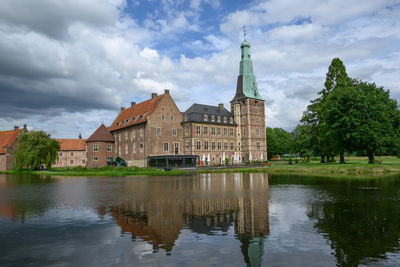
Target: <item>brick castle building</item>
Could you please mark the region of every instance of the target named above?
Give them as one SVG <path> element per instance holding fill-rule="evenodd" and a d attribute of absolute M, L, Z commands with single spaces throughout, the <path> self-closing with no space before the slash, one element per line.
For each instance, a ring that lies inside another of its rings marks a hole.
<path fill-rule="evenodd" d="M 59 150 L 58 160 L 55 165 L 57 167 L 69 167 L 86 166 L 86 159 L 87 161 L 86 152 L 86 139 L 57 139 L 60 145 L 60 152 Z"/>
<path fill-rule="evenodd" d="M 221 103 L 217 106 L 194 104 L 185 112 L 181 112 L 175 103 L 168 89 L 161 95 L 152 92 L 150 99 L 138 104 L 132 102 L 129 108 L 121 107 L 121 111 L 110 127 L 106 127 L 102 124 L 86 142 L 87 146 L 87 167 L 105 166 L 112 158 L 118 157 L 124 159 L 128 166 L 148 166 L 151 158 L 157 158 L 161 161 L 170 158 L 180 165 L 191 156 L 196 156 L 196 164 L 208 164 L 212 165 L 229 164 L 236 164 L 249 161 L 264 161 L 267 157 L 265 126 L 265 111 L 264 100 L 259 94 L 256 80 L 253 70 L 253 64 L 250 54 L 250 44 L 245 40 L 241 45 L 241 58 L 236 93 L 230 103 L 230 112 Z"/>
<path fill-rule="evenodd" d="M 11 170 L 13 167 L 14 157 L 14 153 L 17 148 L 18 143 L 19 135 L 28 131 L 27 128 L 26 124 L 22 127 L 24 128 L 20 130 L 18 126 L 14 126 L 14 130 L 4 131 L 0 131 L 0 171 L 4 171 Z"/>

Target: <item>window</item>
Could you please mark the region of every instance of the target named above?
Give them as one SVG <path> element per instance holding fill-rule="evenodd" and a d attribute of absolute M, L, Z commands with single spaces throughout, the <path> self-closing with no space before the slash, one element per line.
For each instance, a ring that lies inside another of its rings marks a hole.
<path fill-rule="evenodd" d="M 215 116 L 213 114 L 211 117 L 211 121 L 214 122 L 215 120 Z"/>
<path fill-rule="evenodd" d="M 204 135 L 208 135 L 208 128 L 209 127 L 205 126 L 204 125 L 203 130 Z"/>
<path fill-rule="evenodd" d="M 258 114 L 259 114 L 259 110 L 258 107 L 255 107 L 255 113 Z"/>
<path fill-rule="evenodd" d="M 126 121 L 122 121 L 122 126 L 124 126 L 124 122 Z"/>
<path fill-rule="evenodd" d="M 243 114 L 247 112 L 246 111 L 245 107 L 242 107 L 242 112 Z"/>
<path fill-rule="evenodd" d="M 172 130 L 172 135 L 175 136 L 177 135 L 177 130 L 178 129 L 174 128 Z"/>
<path fill-rule="evenodd" d="M 209 143 L 207 142 L 209 141 L 205 141 L 204 144 L 204 150 L 208 150 Z"/>
<path fill-rule="evenodd" d="M 234 129 L 232 127 L 230 130 L 230 136 L 233 136 L 234 134 Z"/>
<path fill-rule="evenodd" d="M 246 130 L 244 127 L 243 132 L 243 136 L 245 136 Z"/>
<path fill-rule="evenodd" d="M 111 162 L 111 157 L 109 157 L 111 156 L 107 157 L 107 161 L 110 162 Z"/>
<path fill-rule="evenodd" d="M 246 122 L 246 120 L 244 116 L 242 119 L 242 123 L 245 124 Z"/>
<path fill-rule="evenodd" d="M 223 117 L 224 124 L 225 123 L 227 123 L 227 117 Z"/>
<path fill-rule="evenodd" d="M 200 150 L 201 148 L 201 142 L 200 141 L 196 141 L 196 150 Z"/>
<path fill-rule="evenodd" d="M 185 134 L 188 135 L 189 134 L 189 130 L 190 130 L 189 126 L 185 126 Z"/>
<path fill-rule="evenodd" d="M 171 122 L 172 121 L 174 117 L 171 115 L 170 120 L 171 118 Z"/>
<path fill-rule="evenodd" d="M 159 128 L 156 128 L 156 135 L 160 135 L 161 133 L 161 128 L 157 127 Z"/>
<path fill-rule="evenodd" d="M 136 132 L 137 131 L 133 130 L 131 136 L 132 140 L 134 138 L 136 138 Z"/>
<path fill-rule="evenodd" d="M 86 152 L 82 152 L 82 156 L 86 156 Z"/>
<path fill-rule="evenodd" d="M 256 128 L 256 136 L 260 136 L 260 129 L 258 128 Z"/>
<path fill-rule="evenodd" d="M 218 142 L 218 150 L 221 150 L 222 148 L 222 143 L 220 142 Z"/>
<path fill-rule="evenodd" d="M 256 124 L 259 124 L 259 118 L 256 118 Z"/>
<path fill-rule="evenodd" d="M 133 153 L 136 153 L 136 143 L 134 143 L 132 149 Z"/>
<path fill-rule="evenodd" d="M 227 151 L 228 149 L 228 143 L 226 142 L 224 142 L 224 150 Z"/>
<path fill-rule="evenodd" d="M 175 155 L 178 155 L 179 153 L 179 144 L 180 143 L 176 142 L 174 144 L 174 151 Z"/>
<path fill-rule="evenodd" d="M 217 128 L 217 135 L 221 135 L 221 128 Z"/>
<path fill-rule="evenodd" d="M 164 144 L 163 142 L 163 146 L 164 152 L 168 152 L 169 150 L 169 143 L 165 142 Z"/>
<path fill-rule="evenodd" d="M 128 144 L 126 144 L 125 147 L 125 153 L 127 156 L 128 152 Z"/>
<path fill-rule="evenodd" d="M 163 112 L 165 110 L 163 106 L 161 109 Z"/>
<path fill-rule="evenodd" d="M 223 131 L 223 135 L 226 136 L 228 135 L 227 130 L 227 128 L 224 128 Z"/>
<path fill-rule="evenodd" d="M 164 122 L 165 118 L 164 114 L 161 114 L 161 120 L 163 120 Z"/>
<path fill-rule="evenodd" d="M 135 121 L 135 117 L 132 118 L 132 123 L 136 122 Z"/>
<path fill-rule="evenodd" d="M 70 152 L 70 156 L 74 156 L 74 152 Z"/>
<path fill-rule="evenodd" d="M 215 127 L 212 127 L 211 130 L 211 134 L 214 135 L 215 135 Z"/>
<path fill-rule="evenodd" d="M 208 115 L 206 114 L 204 114 L 204 121 L 208 121 Z"/>
<path fill-rule="evenodd" d="M 143 152 L 143 143 L 140 143 L 140 152 Z"/>
<path fill-rule="evenodd" d="M 258 140 L 256 144 L 257 146 L 257 150 L 260 150 L 260 142 Z"/>
<path fill-rule="evenodd" d="M 211 143 L 212 146 L 212 150 L 215 150 L 216 148 L 216 143 L 214 142 Z"/>
<path fill-rule="evenodd" d="M 112 146 L 113 145 L 109 144 L 107 146 L 107 152 L 111 152 L 112 150 Z"/>
<path fill-rule="evenodd" d="M 98 146 L 99 145 L 95 144 L 93 146 L 93 151 L 96 152 L 98 151 Z"/>
<path fill-rule="evenodd" d="M 186 141 L 185 143 L 185 147 L 186 151 L 189 151 L 190 145 L 189 141 Z"/>
<path fill-rule="evenodd" d="M 187 115 L 184 115 L 184 121 L 187 121 L 188 119 Z"/>
<path fill-rule="evenodd" d="M 230 123 L 233 124 L 233 118 L 230 118 Z"/>
<path fill-rule="evenodd" d="M 201 126 L 198 126 L 197 124 L 196 129 L 196 134 L 200 135 L 201 133 Z"/>
<path fill-rule="evenodd" d="M 118 127 L 119 126 L 119 122 L 117 122 L 116 126 Z"/>
<path fill-rule="evenodd" d="M 84 159 L 82 159 L 82 164 L 85 164 L 86 162 L 86 160 Z"/>
<path fill-rule="evenodd" d="M 94 161 L 98 161 L 98 157 L 94 157 L 93 159 Z"/>
<path fill-rule="evenodd" d="M 232 141 L 230 144 L 230 149 L 233 150 L 234 150 L 234 143 Z"/>
<path fill-rule="evenodd" d="M 70 164 L 74 164 L 74 160 L 70 160 Z"/>
<path fill-rule="evenodd" d="M 143 115 L 140 115 L 139 118 L 141 120 L 143 120 Z"/>
<path fill-rule="evenodd" d="M 221 117 L 219 116 L 217 116 L 217 122 L 221 122 Z"/>
<path fill-rule="evenodd" d="M 144 133 L 144 129 L 140 129 L 140 137 L 143 137 Z"/>
<path fill-rule="evenodd" d="M 61 152 L 59 152 L 59 156 L 63 156 L 63 153 Z"/>
<path fill-rule="evenodd" d="M 127 142 L 128 138 L 128 132 L 126 130 L 125 135 L 125 139 Z"/>

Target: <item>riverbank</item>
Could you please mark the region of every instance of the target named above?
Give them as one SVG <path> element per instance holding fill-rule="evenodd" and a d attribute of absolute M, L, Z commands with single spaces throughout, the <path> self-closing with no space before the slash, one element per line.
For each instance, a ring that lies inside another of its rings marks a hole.
<path fill-rule="evenodd" d="M 25 173 L 34 174 L 48 175 L 69 176 L 130 176 L 139 175 L 160 176 L 167 175 L 165 176 L 180 175 L 184 175 L 188 173 L 187 171 L 183 170 L 177 170 L 165 171 L 161 169 L 153 168 L 126 167 L 118 167 L 106 166 L 108 167 L 96 168 L 75 167 L 69 168 L 56 168 L 45 170 L 39 171 L 35 171 L 23 170 L 18 172 L 14 171 L 10 171 L 0 172 L 0 173 L 11 174 L 21 174 Z"/>
<path fill-rule="evenodd" d="M 373 176 L 379 176 L 400 173 L 400 160 L 396 157 L 377 157 L 377 161 L 382 162 L 378 164 L 368 164 L 368 157 L 348 157 L 345 164 L 333 163 L 321 163 L 318 161 L 304 162 L 300 162 L 296 164 L 290 165 L 286 162 L 279 161 L 270 163 L 270 166 L 258 167 L 247 167 L 235 169 L 226 168 L 222 169 L 216 169 L 198 170 L 197 173 L 255 173 L 259 172 L 273 174 L 291 174 L 302 175 L 325 176 L 366 176 L 364 175 Z"/>
<path fill-rule="evenodd" d="M 84 167 L 64 168 L 55 168 L 43 171 L 34 171 L 24 170 L 20 172 L 11 171 L 1 172 L 10 174 L 29 173 L 45 175 L 74 176 L 131 176 L 138 175 L 161 176 L 168 176 L 185 175 L 191 173 L 258 173 L 281 174 L 292 174 L 299 175 L 340 177 L 371 176 L 375 177 L 380 176 L 400 173 L 400 160 L 396 157 L 377 157 L 377 161 L 382 162 L 379 164 L 368 164 L 368 159 L 365 157 L 347 157 L 346 164 L 332 163 L 321 163 L 316 160 L 309 162 L 301 162 L 296 164 L 290 165 L 286 162 L 282 161 L 276 162 L 271 162 L 269 166 L 247 166 L 231 168 L 232 167 L 220 168 L 184 170 L 174 169 L 169 171 L 165 171 L 161 169 L 153 168 L 125 167 L 114 167 L 110 166 L 99 168 L 95 168 L 89 169 Z"/>

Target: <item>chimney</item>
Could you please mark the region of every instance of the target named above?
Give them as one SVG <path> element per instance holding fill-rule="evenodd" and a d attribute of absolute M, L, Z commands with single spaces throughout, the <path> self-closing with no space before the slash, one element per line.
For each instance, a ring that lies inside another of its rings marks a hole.
<path fill-rule="evenodd" d="M 136 102 L 131 102 L 131 107 L 134 107 L 136 104 Z"/>
<path fill-rule="evenodd" d="M 224 107 L 224 105 L 225 104 L 222 103 L 218 104 L 218 107 L 221 109 L 225 108 Z"/>
<path fill-rule="evenodd" d="M 14 126 L 14 129 L 15 131 L 19 129 L 19 126 Z"/>
<path fill-rule="evenodd" d="M 165 94 L 168 94 L 169 96 L 169 89 L 165 89 Z"/>
<path fill-rule="evenodd" d="M 23 126 L 23 131 L 26 132 L 28 131 L 27 126 L 25 123 Z"/>
<path fill-rule="evenodd" d="M 152 92 L 151 97 L 153 100 L 156 96 L 157 98 L 157 93 L 153 93 Z"/>
<path fill-rule="evenodd" d="M 121 107 L 121 113 L 124 109 L 125 111 L 125 107 Z"/>

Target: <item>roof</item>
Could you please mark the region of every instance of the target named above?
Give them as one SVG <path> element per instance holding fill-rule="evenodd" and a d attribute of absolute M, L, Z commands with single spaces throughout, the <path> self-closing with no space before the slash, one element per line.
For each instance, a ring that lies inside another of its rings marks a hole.
<path fill-rule="evenodd" d="M 24 129 L 15 129 L 17 130 L 1 131 L 0 132 L 0 154 L 5 154 L 5 150 L 4 147 L 6 146 L 11 147 L 14 143 L 17 137 L 23 130 Z"/>
<path fill-rule="evenodd" d="M 114 121 L 110 127 L 110 131 L 113 131 L 142 123 L 147 121 L 148 116 L 153 112 L 156 106 L 161 99 L 164 95 L 156 96 L 153 98 L 135 105 L 129 108 L 123 109 Z"/>
<path fill-rule="evenodd" d="M 107 127 L 103 124 L 101 124 L 97 129 L 86 141 L 87 142 L 114 142 L 114 138 Z"/>
<path fill-rule="evenodd" d="M 235 121 L 233 119 L 233 123 L 230 123 L 230 118 L 234 119 L 234 117 L 232 113 L 227 110 L 222 106 L 212 106 L 208 105 L 198 104 L 194 103 L 189 109 L 184 112 L 183 111 L 184 118 L 184 122 L 202 122 L 229 125 L 236 125 Z M 217 120 L 218 115 L 219 116 L 221 117 L 221 121 L 219 123 Z M 225 124 L 224 121 L 223 117 L 227 117 L 227 121 Z M 216 116 L 215 117 L 215 121 L 212 121 L 212 115 Z M 206 121 L 204 115 L 208 115 Z"/>
<path fill-rule="evenodd" d="M 86 149 L 86 139 L 57 139 L 60 145 L 60 151 L 85 151 Z"/>

